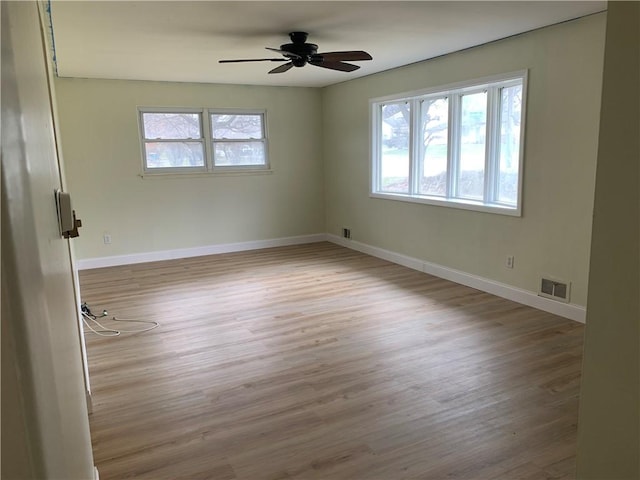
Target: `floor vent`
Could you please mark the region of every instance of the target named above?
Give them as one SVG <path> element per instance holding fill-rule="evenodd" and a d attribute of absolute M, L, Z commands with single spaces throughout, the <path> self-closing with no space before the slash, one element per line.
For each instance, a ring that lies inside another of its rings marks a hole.
<path fill-rule="evenodd" d="M 569 302 L 570 292 L 570 283 L 565 281 L 543 277 L 541 280 L 539 294 L 540 296 L 556 300 L 567 303 Z"/>

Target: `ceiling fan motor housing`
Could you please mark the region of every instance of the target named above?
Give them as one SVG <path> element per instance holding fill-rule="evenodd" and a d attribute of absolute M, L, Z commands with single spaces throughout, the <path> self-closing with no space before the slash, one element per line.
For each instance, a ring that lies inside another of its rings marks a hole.
<path fill-rule="evenodd" d="M 306 42 L 308 35 L 306 32 L 291 32 L 289 35 L 291 39 L 292 43 L 284 44 L 280 46 L 280 50 L 293 54 L 290 58 L 293 65 L 297 67 L 303 67 L 308 62 L 312 60 L 320 61 L 323 59 L 317 53 L 318 45 Z M 320 57 L 318 58 L 312 58 L 314 57 Z M 286 53 L 283 55 L 287 56 Z"/>

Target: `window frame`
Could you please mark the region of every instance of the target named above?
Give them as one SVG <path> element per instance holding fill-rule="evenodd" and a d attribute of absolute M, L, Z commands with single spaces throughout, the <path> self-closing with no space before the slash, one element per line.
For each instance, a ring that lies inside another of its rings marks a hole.
<path fill-rule="evenodd" d="M 211 169 L 213 172 L 218 171 L 254 171 L 259 170 L 261 171 L 270 169 L 268 150 L 267 128 L 266 119 L 266 110 L 225 109 L 207 109 L 208 132 L 210 136 L 209 146 L 211 150 L 210 155 Z M 215 139 L 213 136 L 211 117 L 214 115 L 244 115 L 261 116 L 262 137 L 258 139 L 249 138 L 243 139 Z M 215 160 L 215 143 L 242 143 L 247 141 L 256 142 L 263 143 L 264 159 L 264 164 L 228 165 L 216 165 Z"/>
<path fill-rule="evenodd" d="M 180 107 L 144 107 L 137 107 L 138 117 L 139 137 L 141 150 L 142 176 L 183 175 L 211 175 L 229 173 L 267 173 L 271 171 L 268 148 L 266 109 L 231 109 Z M 249 115 L 260 115 L 262 120 L 262 139 L 241 139 L 223 140 L 232 142 L 261 141 L 263 146 L 265 164 L 243 165 L 215 165 L 214 154 L 214 141 L 211 122 L 211 116 L 218 114 Z M 197 139 L 149 139 L 145 138 L 144 117 L 145 113 L 198 113 L 200 119 L 201 137 Z M 185 141 L 201 143 L 203 148 L 204 165 L 196 167 L 178 167 L 148 168 L 147 159 L 146 143 L 172 143 Z"/>
<path fill-rule="evenodd" d="M 205 130 L 203 108 L 178 108 L 138 107 L 138 113 L 139 135 L 141 145 L 142 165 L 144 174 L 188 173 L 203 173 L 207 171 L 207 155 L 205 139 Z M 149 139 L 145 137 L 144 116 L 146 113 L 151 114 L 172 113 L 199 114 L 200 126 L 200 138 L 168 139 L 161 138 Z M 147 166 L 147 154 L 146 143 L 179 143 L 185 141 L 201 143 L 202 147 L 204 165 L 195 167 L 177 167 L 151 168 Z"/>
<path fill-rule="evenodd" d="M 522 201 L 526 110 L 528 69 L 461 82 L 369 99 L 370 119 L 370 166 L 369 197 L 375 198 L 433 205 L 514 216 L 522 216 Z M 460 165 L 461 96 L 480 92 L 487 90 L 487 106 L 483 201 L 457 197 L 457 176 Z M 445 196 L 419 194 L 419 163 L 417 154 L 422 148 L 417 129 L 422 128 L 421 121 L 423 100 L 444 98 L 448 99 L 447 163 Z M 382 158 L 382 106 L 387 103 L 397 103 L 404 101 L 410 104 L 409 152 L 408 193 L 387 192 L 382 190 L 381 164 Z M 499 193 L 500 151 L 499 147 L 501 122 L 500 93 L 503 88 L 522 84 L 518 162 L 517 197 L 515 205 L 499 201 Z"/>

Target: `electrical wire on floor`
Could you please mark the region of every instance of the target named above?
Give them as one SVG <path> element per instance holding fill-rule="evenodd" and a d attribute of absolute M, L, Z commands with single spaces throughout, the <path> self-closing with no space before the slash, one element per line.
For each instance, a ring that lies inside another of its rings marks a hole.
<path fill-rule="evenodd" d="M 103 310 L 99 317 L 93 313 L 85 301 L 81 306 L 82 319 L 89 332 L 85 331 L 85 333 L 93 333 L 99 336 L 108 337 L 112 337 L 119 336 L 123 333 L 140 333 L 149 331 L 159 327 L 159 323 L 155 321 L 135 319 L 125 319 L 114 316 L 109 319 L 111 321 L 131 323 L 145 324 L 150 326 L 142 328 L 130 330 L 109 328 L 100 323 L 98 320 L 109 316 L 107 310 Z"/>

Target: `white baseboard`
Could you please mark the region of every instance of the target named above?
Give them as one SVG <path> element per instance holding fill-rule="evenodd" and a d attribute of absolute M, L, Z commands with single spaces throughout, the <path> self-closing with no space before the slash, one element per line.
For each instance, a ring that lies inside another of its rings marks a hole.
<path fill-rule="evenodd" d="M 94 480 L 99 480 L 99 471 L 98 471 L 97 467 L 94 466 Z"/>
<path fill-rule="evenodd" d="M 314 234 L 309 235 L 243 242 L 224 244 L 151 252 L 84 259 L 76 261 L 77 270 L 81 270 L 133 264 L 201 256 L 276 247 L 320 242 L 328 240 L 326 234 Z"/>
<path fill-rule="evenodd" d="M 328 241 L 379 258 L 489 293 L 504 298 L 576 321 L 585 323 L 586 309 L 579 305 L 562 303 L 539 296 L 533 292 L 454 269 L 352 240 L 345 239 L 333 234 L 313 234 L 309 235 L 262 240 L 189 248 L 78 260 L 76 264 L 79 270 L 132 264 L 226 253 Z"/>
<path fill-rule="evenodd" d="M 342 238 L 332 234 L 327 234 L 326 239 L 333 243 L 413 269 L 464 285 L 504 298 L 579 322 L 585 323 L 586 309 L 579 305 L 562 303 L 539 296 L 534 292 L 526 290 L 465 272 L 390 251 L 352 240 Z"/>

